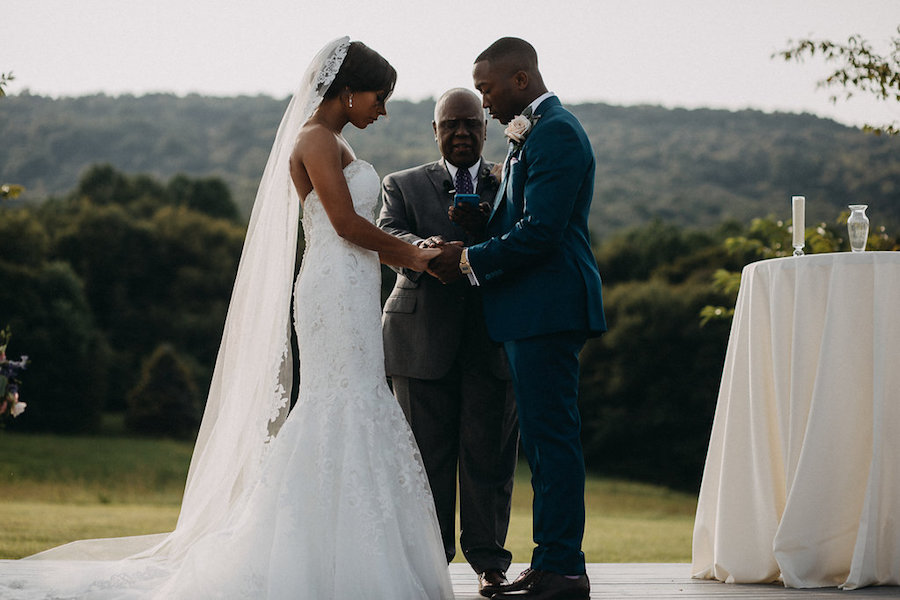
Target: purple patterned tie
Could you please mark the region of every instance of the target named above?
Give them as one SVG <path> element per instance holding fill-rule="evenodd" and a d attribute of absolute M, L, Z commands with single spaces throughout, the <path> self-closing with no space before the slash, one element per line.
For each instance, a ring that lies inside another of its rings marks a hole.
<path fill-rule="evenodd" d="M 455 179 L 455 189 L 457 194 L 470 194 L 474 193 L 470 175 L 469 174 L 468 169 L 460 168 L 457 171 Z"/>

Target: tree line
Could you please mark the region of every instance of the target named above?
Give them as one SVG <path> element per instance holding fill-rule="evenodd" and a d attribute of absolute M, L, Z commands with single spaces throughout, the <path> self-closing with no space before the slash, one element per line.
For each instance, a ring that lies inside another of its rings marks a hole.
<path fill-rule="evenodd" d="M 688 227 L 711 227 L 729 218 L 747 222 L 755 216 L 771 214 L 789 215 L 790 195 L 806 195 L 809 219 L 831 221 L 849 204 L 868 203 L 871 221 L 893 227 L 900 223 L 900 160 L 900 136 L 875 136 L 812 115 L 702 109 L 691 110 L 587 103 L 570 107 L 586 127 L 598 159 L 591 227 L 600 238 L 656 218 Z M 264 96 L 223 98 L 158 94 L 137 97 L 100 95 L 55 99 L 23 93 L 4 97 L 0 108 L 0 180 L 24 185 L 23 202 L 36 203 L 71 190 L 91 165 L 107 162 L 126 174 L 145 173 L 164 180 L 181 172 L 194 177 L 219 177 L 227 184 L 242 215 L 246 218 L 281 115 L 288 100 Z M 390 100 L 387 118 L 362 131 L 347 130 L 347 137 L 359 156 L 371 161 L 381 175 L 439 157 L 431 128 L 434 101 Z M 485 151 L 487 159 L 501 160 L 505 153 L 502 126 L 491 120 Z"/>
<path fill-rule="evenodd" d="M 196 432 L 217 351 L 246 228 L 223 180 L 175 175 L 166 182 L 150 175 L 128 175 L 106 164 L 89 168 L 72 191 L 42 203 L 0 207 L 0 324 L 9 324 L 14 335 L 7 353 L 32 357 L 21 391 L 29 410 L 9 425 L 14 431 L 97 432 L 104 412 L 126 413 L 126 424 L 137 433 L 191 438 Z M 661 483 L 683 489 L 697 489 L 704 460 L 729 329 L 728 310 L 733 307 L 741 268 L 750 261 L 791 253 L 789 224 L 773 216 L 748 222 L 726 221 L 710 228 L 687 227 L 655 219 L 596 240 L 595 254 L 602 274 L 610 332 L 586 345 L 582 358 L 581 406 L 587 462 L 593 471 Z M 847 250 L 846 229 L 840 218 L 808 227 L 808 247 L 814 252 Z M 897 250 L 897 238 L 881 226 L 874 226 L 869 249 Z M 393 283 L 394 272 L 384 269 L 385 293 Z"/>
<path fill-rule="evenodd" d="M 142 363 L 164 342 L 180 353 L 194 387 L 210 376 L 245 230 L 226 185 L 220 179 L 174 176 L 165 184 L 148 175 L 127 176 L 106 165 L 89 168 L 73 192 L 38 205 L 0 210 L 0 320 L 11 327 L 14 337 L 9 350 L 29 355 L 31 362 L 24 376 L 23 392 L 30 398 L 27 417 L 14 424 L 22 428 L 69 432 L 96 432 L 103 410 L 122 411 L 140 375 Z M 200 398 L 183 396 L 188 412 L 198 412 Z"/>

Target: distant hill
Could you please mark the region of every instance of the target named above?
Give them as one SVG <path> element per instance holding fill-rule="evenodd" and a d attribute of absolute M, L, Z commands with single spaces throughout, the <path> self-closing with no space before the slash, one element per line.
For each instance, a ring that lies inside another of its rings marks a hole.
<path fill-rule="evenodd" d="M 900 226 L 900 138 L 879 138 L 816 116 L 742 111 L 668 109 L 652 106 L 623 107 L 592 103 L 569 107 L 584 123 L 597 154 L 597 174 L 591 226 L 599 236 L 655 218 L 684 225 L 709 226 L 730 218 L 746 222 L 752 217 L 772 214 L 789 220 L 791 194 L 807 195 L 807 225 L 821 220 L 833 222 L 849 203 L 868 203 L 873 226 Z M 25 93 L 0 99 L 0 181 L 24 184 L 28 202 L 70 192 L 87 165 L 109 163 L 122 172 L 152 174 L 166 179 L 177 173 L 221 177 L 229 184 L 239 205 L 247 213 L 287 99 L 264 97 L 219 97 L 158 95 L 110 97 L 103 95 L 55 99 Z M 371 161 L 381 175 L 439 157 L 431 128 L 433 101 L 411 102 L 396 99 L 388 103 L 389 118 L 362 132 L 349 128 L 345 133 L 359 156 Z M 505 154 L 501 125 L 491 122 L 485 155 L 499 161 Z"/>

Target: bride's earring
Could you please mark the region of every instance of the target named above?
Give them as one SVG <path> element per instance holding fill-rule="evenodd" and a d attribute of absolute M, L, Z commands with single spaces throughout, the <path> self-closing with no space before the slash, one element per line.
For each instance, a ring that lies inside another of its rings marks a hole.
<path fill-rule="evenodd" d="M 353 105 L 352 100 L 352 92 L 349 96 L 349 106 L 351 109 Z"/>

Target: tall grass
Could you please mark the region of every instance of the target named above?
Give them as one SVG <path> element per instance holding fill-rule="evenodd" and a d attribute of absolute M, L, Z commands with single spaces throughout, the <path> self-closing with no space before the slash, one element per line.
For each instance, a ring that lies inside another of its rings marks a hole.
<path fill-rule="evenodd" d="M 175 526 L 192 448 L 190 443 L 117 437 L 72 437 L 0 433 L 0 456 L 5 457 L 0 470 L 0 558 L 18 558 L 76 539 L 130 535 L 168 531 Z M 650 485 L 589 477 L 586 489 L 587 520 L 584 549 L 588 562 L 689 562 L 692 524 L 697 501 L 693 496 Z M 507 547 L 513 552 L 515 562 L 529 562 L 531 551 L 531 491 L 527 466 L 523 462 L 517 472 Z"/>

